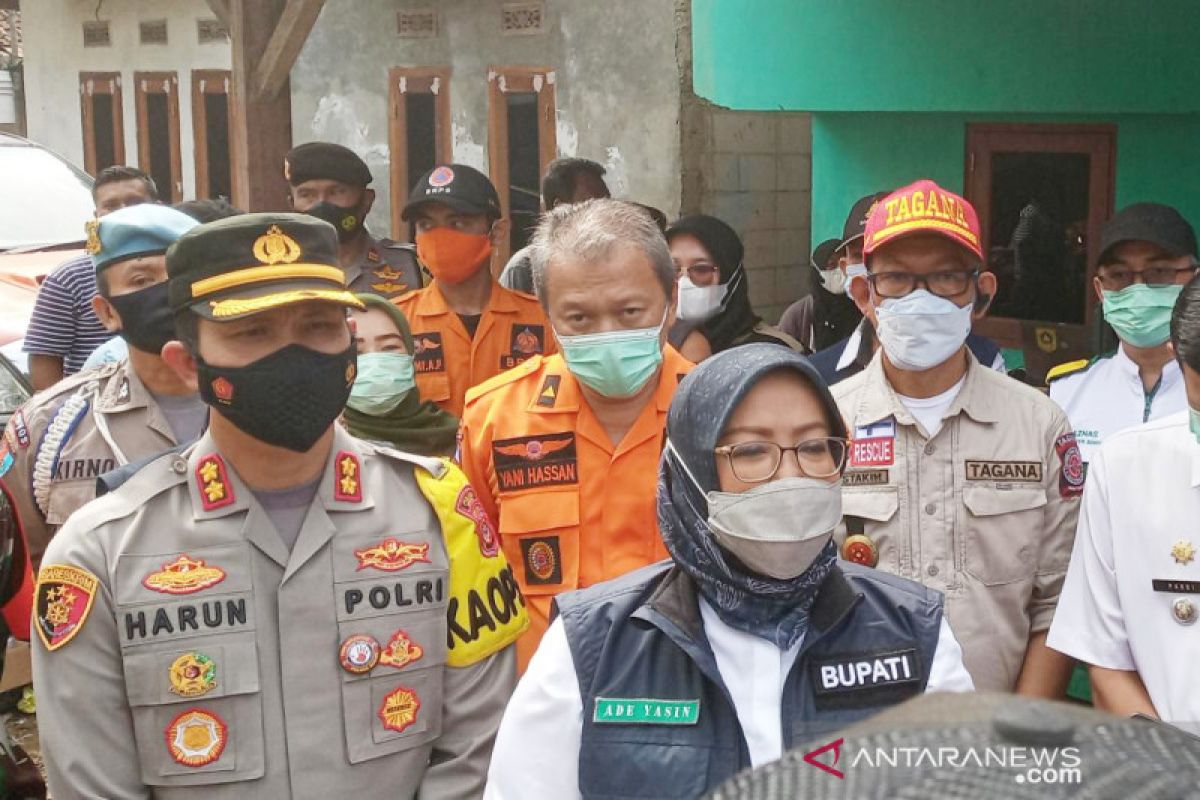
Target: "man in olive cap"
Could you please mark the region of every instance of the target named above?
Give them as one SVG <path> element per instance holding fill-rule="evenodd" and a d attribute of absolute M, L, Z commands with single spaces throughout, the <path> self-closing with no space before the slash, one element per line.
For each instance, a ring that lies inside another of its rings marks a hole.
<path fill-rule="evenodd" d="M 130 347 L 125 359 L 70 376 L 37 395 L 11 417 L 0 451 L 0 475 L 12 497 L 35 568 L 49 541 L 68 516 L 96 496 L 96 479 L 103 473 L 198 438 L 208 414 L 195 389 L 184 384 L 160 356 L 162 347 L 174 337 L 173 319 L 167 304 L 166 251 L 181 235 L 197 225 L 195 219 L 168 207 L 152 203 L 125 207 L 93 222 L 90 252 L 95 264 L 98 295 L 93 300 L 93 310 L 107 329 L 120 335 Z"/>
<path fill-rule="evenodd" d="M 333 227 L 303 214 L 249 214 L 204 225 L 180 239 L 168 256 L 169 299 L 179 337 L 164 348 L 164 358 L 213 410 L 209 429 L 192 447 L 155 458 L 114 491 L 74 515 L 45 554 L 35 592 L 33 659 L 43 753 L 55 800 L 99 797 L 312 798 L 380 796 L 468 797 L 481 795 L 494 735 L 516 678 L 512 643 L 528 625 L 523 599 L 480 502 L 460 471 L 448 462 L 407 455 L 353 438 L 336 424 L 356 375 L 356 353 L 346 309 L 364 306 L 346 287 Z"/>
<path fill-rule="evenodd" d="M 387 239 L 374 239 L 364 225 L 375 199 L 375 191 L 368 187 L 373 178 L 366 163 L 351 150 L 341 145 L 325 142 L 311 142 L 294 147 L 285 157 L 284 168 L 285 179 L 289 182 L 291 203 L 295 210 L 315 216 L 334 225 L 338 233 L 338 261 L 345 273 L 348 286 L 353 292 L 378 294 L 390 300 L 412 290 L 421 288 L 422 282 L 413 247 Z"/>

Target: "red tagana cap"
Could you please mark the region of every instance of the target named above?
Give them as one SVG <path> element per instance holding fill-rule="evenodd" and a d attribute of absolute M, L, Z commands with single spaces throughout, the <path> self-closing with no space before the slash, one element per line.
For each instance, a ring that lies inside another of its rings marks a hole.
<path fill-rule="evenodd" d="M 907 236 L 922 233 L 938 234 L 963 246 L 982 260 L 981 232 L 977 214 L 972 205 L 962 197 L 939 186 L 931 180 L 923 179 L 890 194 L 877 204 L 868 218 L 864 239 L 864 255 L 868 256 L 886 243 Z"/>

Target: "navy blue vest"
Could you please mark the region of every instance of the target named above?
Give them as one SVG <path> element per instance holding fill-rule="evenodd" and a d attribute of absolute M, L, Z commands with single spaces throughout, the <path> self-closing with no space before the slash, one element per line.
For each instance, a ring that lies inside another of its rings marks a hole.
<path fill-rule="evenodd" d="M 571 650 L 584 706 L 579 771 L 580 788 L 583 798 L 678 798 L 698 796 L 751 765 L 748 750 L 732 703 L 703 630 L 694 582 L 668 560 L 583 590 L 560 595 L 556 602 Z M 783 748 L 787 749 L 802 743 L 826 744 L 822 737 L 924 691 L 939 637 L 943 608 L 942 594 L 914 582 L 847 562 L 839 562 L 815 598 L 808 632 L 782 693 Z"/>

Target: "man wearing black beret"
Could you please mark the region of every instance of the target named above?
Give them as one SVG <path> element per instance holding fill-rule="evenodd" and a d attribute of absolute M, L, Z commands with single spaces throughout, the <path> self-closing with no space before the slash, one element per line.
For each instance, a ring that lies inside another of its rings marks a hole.
<path fill-rule="evenodd" d="M 333 224 L 338 231 L 339 245 L 339 262 L 346 275 L 348 286 L 353 292 L 378 294 L 390 300 L 423 285 L 412 246 L 385 239 L 374 239 L 365 227 L 365 220 L 375 200 L 375 191 L 368 187 L 373 178 L 365 162 L 351 150 L 341 145 L 325 142 L 311 142 L 294 147 L 285 157 L 284 174 L 289 183 L 292 206 L 296 211 L 310 214 Z"/>

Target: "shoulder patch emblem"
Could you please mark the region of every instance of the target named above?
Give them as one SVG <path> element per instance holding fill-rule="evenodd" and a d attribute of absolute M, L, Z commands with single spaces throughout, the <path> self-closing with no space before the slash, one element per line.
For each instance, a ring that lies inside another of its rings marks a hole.
<path fill-rule="evenodd" d="M 359 675 L 368 673 L 379 663 L 380 655 L 380 645 L 372 636 L 365 634 L 357 634 L 349 637 L 341 644 L 339 651 L 339 661 L 343 669 L 352 674 Z"/>
<path fill-rule="evenodd" d="M 404 630 L 397 630 L 379 656 L 379 663 L 388 666 L 399 669 L 422 658 L 424 654 L 423 648 L 411 640 Z"/>
<path fill-rule="evenodd" d="M 441 332 L 425 332 L 413 334 L 415 349 L 413 356 L 415 372 L 419 374 L 445 371 L 445 359 Z"/>
<path fill-rule="evenodd" d="M 226 467 L 220 456 L 214 453 L 202 458 L 196 467 L 196 476 L 198 481 L 203 511 L 212 511 L 232 504 L 235 500 L 234 491 L 229 481 Z"/>
<path fill-rule="evenodd" d="M 500 546 L 498 537 L 494 528 L 473 487 L 468 484 L 463 486 L 458 496 L 454 509 L 460 514 L 473 522 L 478 540 L 481 554 L 485 557 L 492 558 L 498 554 Z"/>
<path fill-rule="evenodd" d="M 336 480 L 334 492 L 334 499 L 342 502 L 361 503 L 363 498 L 361 482 L 361 465 L 357 456 L 349 451 L 340 451 L 335 458 L 336 470 Z"/>
<path fill-rule="evenodd" d="M 17 410 L 12 416 L 10 422 L 16 440 L 16 444 L 19 449 L 24 449 L 28 447 L 30 443 L 30 437 L 28 427 L 24 416 L 22 410 Z"/>
<path fill-rule="evenodd" d="M 217 664 L 208 656 L 196 650 L 179 656 L 170 666 L 168 672 L 171 692 L 182 697 L 192 698 L 202 696 L 215 688 Z"/>
<path fill-rule="evenodd" d="M 562 583 L 561 555 L 558 535 L 520 540 L 520 545 L 525 563 L 525 585 L 546 585 Z"/>
<path fill-rule="evenodd" d="M 1082 495 L 1086 476 L 1085 468 L 1074 432 L 1059 437 L 1054 444 L 1060 460 L 1061 470 L 1059 485 L 1060 495 L 1064 498 Z"/>
<path fill-rule="evenodd" d="M 201 767 L 217 761 L 223 752 L 228 740 L 228 728 L 224 721 L 214 713 L 200 709 L 190 709 L 175 717 L 168 726 L 165 732 L 166 743 L 171 756 L 177 763 L 191 767 Z"/>
<path fill-rule="evenodd" d="M 545 379 L 538 395 L 537 405 L 541 407 L 553 408 L 557 402 L 561 380 L 561 375 L 548 375 Z"/>
<path fill-rule="evenodd" d="M 417 720 L 421 705 L 419 697 L 415 690 L 403 686 L 399 686 L 384 697 L 378 712 L 378 716 L 384 728 L 397 732 L 402 732 L 414 724 Z"/>
<path fill-rule="evenodd" d="M 174 595 L 191 594 L 211 587 L 223 581 L 227 574 L 219 567 L 207 565 L 203 559 L 193 559 L 185 554 L 172 561 L 162 565 L 162 569 L 146 576 L 142 582 L 144 587 L 153 591 Z"/>
<path fill-rule="evenodd" d="M 409 544 L 392 537 L 388 537 L 377 545 L 361 550 L 355 550 L 354 554 L 358 560 L 358 570 L 372 568 L 387 572 L 395 572 L 403 570 L 415 563 L 431 563 L 428 557 L 429 543 Z"/>
<path fill-rule="evenodd" d="M 545 330 L 543 325 L 524 324 L 516 323 L 510 327 L 510 341 L 509 354 L 502 355 L 500 361 L 500 368 L 504 370 L 513 368 L 534 355 L 544 353 Z"/>
<path fill-rule="evenodd" d="M 11 468 L 15 460 L 11 451 L 11 447 L 6 437 L 0 444 L 0 477 L 3 477 Z"/>
<path fill-rule="evenodd" d="M 90 613 L 99 584 L 98 579 L 91 572 L 75 566 L 51 564 L 42 566 L 39 570 L 35 601 L 34 616 L 39 637 L 49 652 L 64 646 L 76 636 Z"/>

